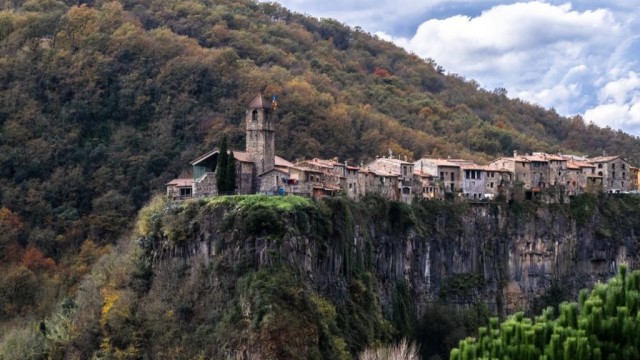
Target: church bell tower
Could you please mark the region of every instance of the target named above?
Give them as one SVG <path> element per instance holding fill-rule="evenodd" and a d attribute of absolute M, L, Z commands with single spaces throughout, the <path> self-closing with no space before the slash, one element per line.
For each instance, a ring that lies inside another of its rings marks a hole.
<path fill-rule="evenodd" d="M 256 172 L 259 175 L 275 167 L 275 150 L 274 127 L 272 121 L 272 117 L 271 104 L 260 95 L 259 93 L 251 102 L 246 112 L 246 150 L 249 160 L 253 161 L 256 167 Z"/>

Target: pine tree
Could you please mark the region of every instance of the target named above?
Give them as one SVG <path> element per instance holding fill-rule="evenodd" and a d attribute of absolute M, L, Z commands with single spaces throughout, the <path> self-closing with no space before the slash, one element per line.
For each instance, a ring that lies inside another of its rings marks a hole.
<path fill-rule="evenodd" d="M 228 158 L 228 162 L 226 172 L 226 183 L 227 187 L 226 191 L 233 193 L 235 192 L 236 184 L 236 179 L 235 158 L 233 152 L 234 151 L 231 151 Z"/>
<path fill-rule="evenodd" d="M 216 171 L 216 184 L 218 189 L 218 193 L 221 194 L 228 191 L 227 179 L 226 172 L 227 174 L 229 156 L 227 152 L 227 138 L 225 133 L 222 139 L 219 151 L 217 166 Z"/>

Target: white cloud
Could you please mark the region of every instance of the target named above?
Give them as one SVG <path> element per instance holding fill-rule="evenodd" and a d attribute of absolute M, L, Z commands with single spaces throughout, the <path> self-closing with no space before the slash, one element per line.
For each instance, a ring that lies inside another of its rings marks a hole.
<path fill-rule="evenodd" d="M 601 88 L 598 95 L 601 104 L 598 105 L 585 111 L 585 119 L 601 126 L 608 126 L 615 128 L 623 129 L 640 135 L 640 78 L 638 73 L 631 71 L 625 77 L 621 77 L 611 81 Z"/>

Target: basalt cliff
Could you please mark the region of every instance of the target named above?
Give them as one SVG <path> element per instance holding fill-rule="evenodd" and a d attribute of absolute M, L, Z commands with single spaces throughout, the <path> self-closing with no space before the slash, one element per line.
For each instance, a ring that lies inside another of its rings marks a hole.
<path fill-rule="evenodd" d="M 204 199 L 172 204 L 158 200 L 141 211 L 135 245 L 132 276 L 126 286 L 138 302 L 127 304 L 125 312 L 116 305 L 101 313 L 100 326 L 109 332 L 109 347 L 127 349 L 126 333 L 140 331 L 130 323 L 143 324 L 153 340 L 142 341 L 137 347 L 152 357 L 161 357 L 160 349 L 171 348 L 188 357 L 197 355 L 243 359 L 264 358 L 349 358 L 357 355 L 363 348 L 406 336 L 420 343 L 424 356 L 441 356 L 430 338 L 439 336 L 438 343 L 454 342 L 466 332 L 447 328 L 452 318 L 460 318 L 460 327 L 476 325 L 492 313 L 501 316 L 518 311 L 526 311 L 575 297 L 579 290 L 612 277 L 621 263 L 638 268 L 637 236 L 640 222 L 635 216 L 640 206 L 639 198 L 588 195 L 573 198 L 570 204 L 546 204 L 531 202 L 495 203 L 466 203 L 426 201 L 408 205 L 372 197 L 356 203 L 340 197 L 314 201 L 305 198 L 252 196 Z"/>

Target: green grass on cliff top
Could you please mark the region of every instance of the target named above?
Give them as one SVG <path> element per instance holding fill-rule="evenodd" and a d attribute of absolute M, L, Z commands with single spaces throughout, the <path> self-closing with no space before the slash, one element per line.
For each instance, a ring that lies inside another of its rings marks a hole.
<path fill-rule="evenodd" d="M 213 206 L 224 205 L 228 206 L 233 204 L 239 208 L 247 208 L 255 206 L 263 206 L 273 208 L 280 211 L 290 211 L 301 208 L 312 206 L 312 199 L 293 195 L 281 196 L 257 195 L 234 195 L 232 196 L 218 196 L 204 199 L 205 204 Z"/>

